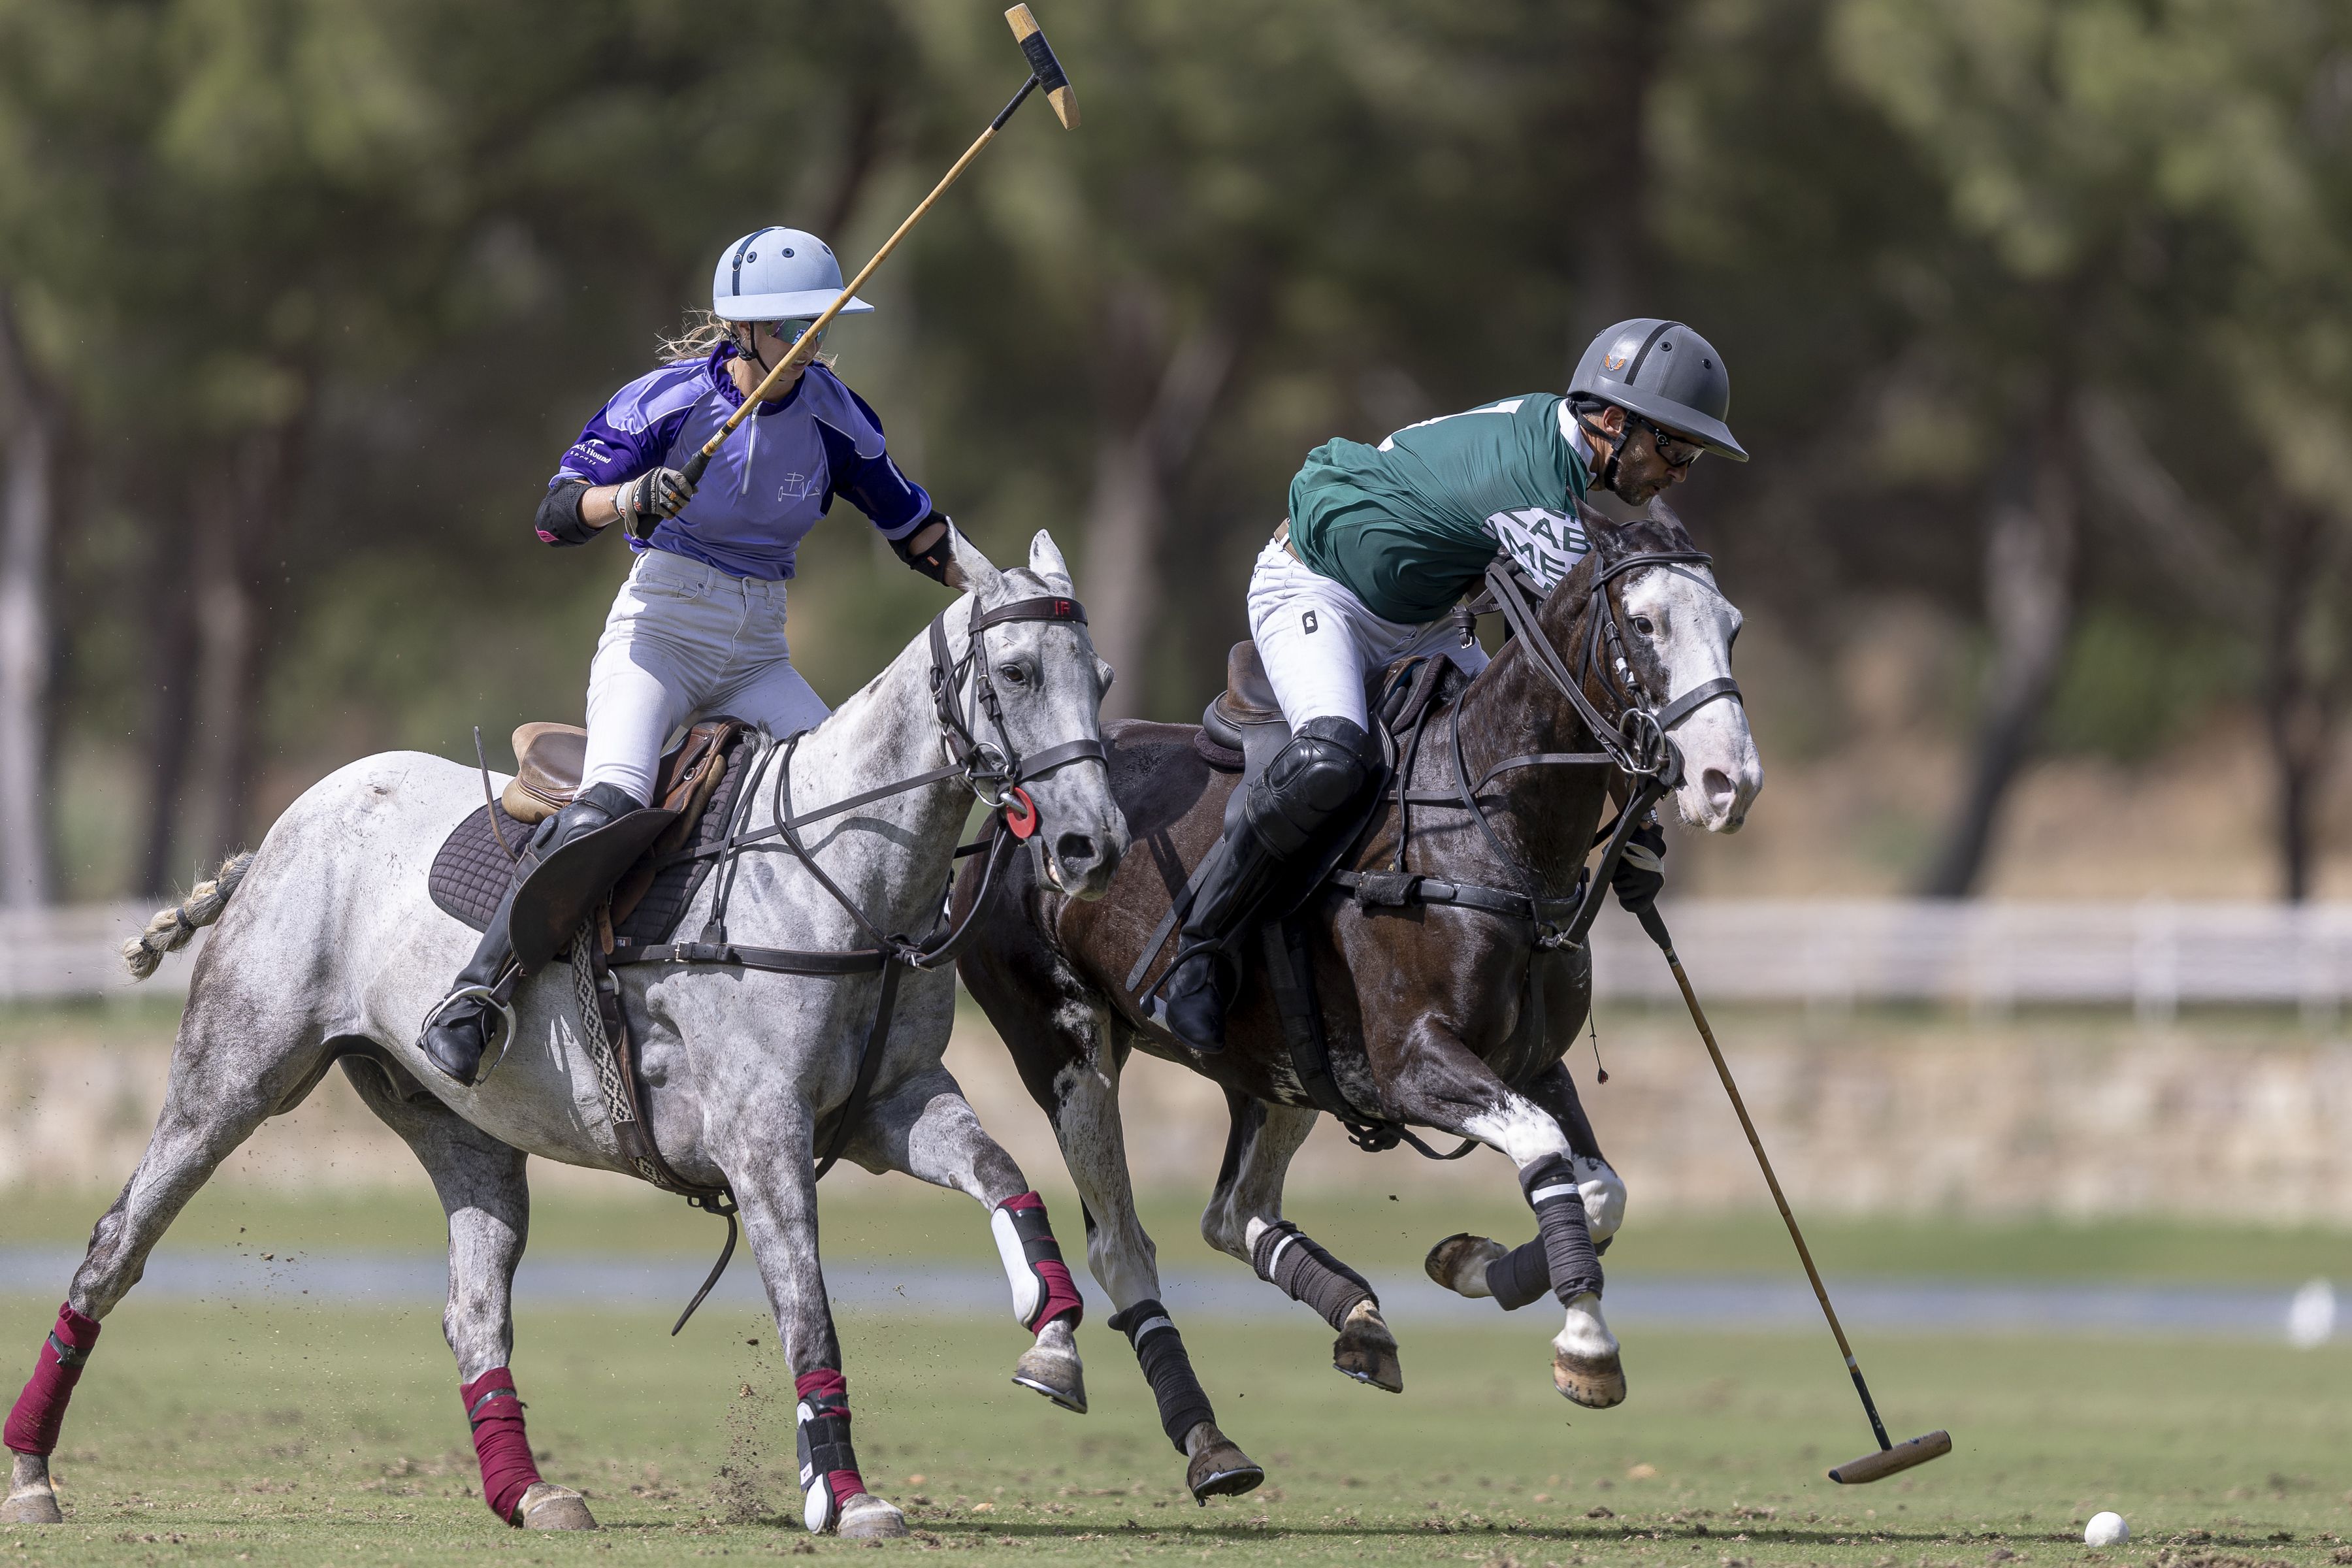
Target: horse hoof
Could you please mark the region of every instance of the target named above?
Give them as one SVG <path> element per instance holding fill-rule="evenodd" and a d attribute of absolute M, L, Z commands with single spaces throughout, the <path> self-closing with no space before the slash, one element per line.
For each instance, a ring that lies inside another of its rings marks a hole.
<path fill-rule="evenodd" d="M 65 1522 L 52 1489 L 46 1484 L 12 1490 L 0 1505 L 0 1524 L 51 1524 Z"/>
<path fill-rule="evenodd" d="M 1441 1287 L 1457 1294 L 1476 1299 L 1492 1295 L 1485 1284 L 1485 1266 L 1507 1255 L 1509 1250 L 1492 1239 L 1469 1233 L 1454 1233 L 1433 1246 L 1425 1258 L 1424 1269 L 1430 1279 Z M 1475 1279 L 1476 1289 L 1468 1288 Z"/>
<path fill-rule="evenodd" d="M 850 1540 L 873 1540 L 904 1538 L 910 1533 L 903 1515 L 896 1506 L 869 1493 L 859 1492 L 843 1503 L 835 1529 L 839 1538 Z"/>
<path fill-rule="evenodd" d="M 544 1531 L 593 1531 L 598 1527 L 580 1493 L 570 1489 L 541 1480 L 529 1487 L 518 1505 L 518 1521 L 526 1529 Z"/>
<path fill-rule="evenodd" d="M 1041 1342 L 1031 1347 L 1019 1360 L 1012 1380 L 1015 1384 L 1038 1392 L 1061 1407 L 1082 1415 L 1087 1409 L 1081 1361 L 1075 1349 L 1054 1347 Z"/>
<path fill-rule="evenodd" d="M 1368 1300 L 1358 1304 L 1349 1313 L 1334 1345 L 1334 1368 L 1347 1376 L 1391 1393 L 1402 1392 L 1401 1364 L 1396 1342 L 1373 1303 Z"/>
<path fill-rule="evenodd" d="M 1623 1402 L 1627 1394 L 1627 1385 L 1619 1358 L 1613 1354 L 1604 1357 L 1576 1356 L 1556 1350 L 1551 1372 L 1557 1390 L 1570 1402 L 1588 1408 L 1607 1409 Z"/>
<path fill-rule="evenodd" d="M 1196 1500 L 1204 1507 L 1211 1497 L 1241 1495 L 1257 1488 L 1265 1480 L 1265 1471 L 1221 1433 L 1217 1435 L 1188 1460 L 1187 1485 Z"/>

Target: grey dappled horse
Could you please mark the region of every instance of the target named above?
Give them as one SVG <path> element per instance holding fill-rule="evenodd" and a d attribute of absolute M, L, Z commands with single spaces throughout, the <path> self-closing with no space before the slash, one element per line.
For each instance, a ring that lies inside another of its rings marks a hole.
<path fill-rule="evenodd" d="M 16 1454 L 5 1520 L 57 1520 L 46 1459 L 98 1323 L 125 1297 L 166 1227 L 220 1163 L 268 1118 L 295 1108 L 339 1059 L 362 1100 L 417 1152 L 448 1215 L 450 1287 L 445 1321 L 484 1465 L 487 1499 L 510 1522 L 545 1528 L 593 1528 L 578 1495 L 536 1477 L 510 1382 L 510 1282 L 527 1235 L 526 1155 L 625 1173 L 583 1037 L 568 964 L 551 964 L 516 993 L 517 1031 L 494 1073 L 469 1090 L 425 1065 L 413 1042 L 477 938 L 429 900 L 426 871 L 445 837 L 483 800 L 477 772 L 433 756 L 401 752 L 355 762 L 311 788 L 275 824 L 257 852 L 151 927 L 150 948 L 181 946 L 198 924 L 219 922 L 196 966 L 163 1110 L 144 1157 L 94 1235 L 7 1435 Z M 874 973 L 821 978 L 705 966 L 615 969 L 648 1091 L 646 1115 L 668 1162 L 688 1182 L 731 1187 L 802 1396 L 801 1417 L 837 1415 L 818 1455 L 807 1519 L 851 1536 L 905 1533 L 898 1510 L 865 1491 L 850 1455 L 841 1358 L 819 1265 L 812 1134 L 849 1096 L 880 983 Z M 1067 1308 L 1041 1324 L 1034 1240 L 1044 1215 L 1017 1165 L 985 1132 L 941 1059 L 952 1021 L 954 974 L 948 963 L 904 978 L 878 1075 L 845 1157 L 963 1192 L 987 1207 L 1013 1283 L 1016 1312 L 1039 1331 L 1015 1377 L 1077 1410 L 1085 1400 L 1066 1273 L 1054 1298 Z M 952 778 L 883 798 L 802 829 L 810 854 L 883 931 L 919 934 L 932 929 L 973 791 Z M 802 742 L 791 764 L 791 805 L 800 814 L 939 767 L 944 742 L 932 701 L 930 643 L 923 636 Z M 1097 706 L 1108 678 L 1081 623 L 1024 621 L 991 626 L 982 637 L 1007 738 L 1024 755 L 1098 733 Z M 1081 899 L 1099 896 L 1129 839 L 1099 760 L 1082 761 L 1026 783 L 1042 825 L 1033 840 L 1050 882 Z M 745 945 L 831 952 L 868 946 L 850 916 L 788 855 L 743 856 L 729 907 L 729 939 Z M 959 538 L 956 563 L 980 609 L 1072 591 L 1062 556 L 1041 531 L 1025 570 L 1000 571 Z M 963 660 L 971 599 L 944 615 L 951 658 Z M 698 931 L 720 878 L 708 877 L 680 929 Z M 746 826 L 774 821 L 764 787 Z"/>

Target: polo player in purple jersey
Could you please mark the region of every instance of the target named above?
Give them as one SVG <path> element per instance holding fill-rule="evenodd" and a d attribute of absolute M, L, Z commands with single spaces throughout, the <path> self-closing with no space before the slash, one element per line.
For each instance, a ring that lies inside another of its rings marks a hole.
<path fill-rule="evenodd" d="M 551 479 L 535 518 L 539 538 L 552 546 L 582 545 L 618 521 L 636 560 L 610 612 L 590 668 L 584 765 L 576 799 L 541 827 L 524 856 L 528 864 L 651 803 L 664 743 L 678 726 L 704 714 L 729 713 L 784 737 L 817 725 L 829 710 L 790 662 L 784 583 L 794 575 L 797 546 L 840 496 L 863 511 L 908 564 L 951 588 L 950 521 L 892 460 L 876 411 L 821 362 L 790 371 L 692 484 L 680 470 L 689 458 L 735 412 L 841 291 L 842 271 L 828 246 L 806 231 L 770 226 L 740 238 L 718 258 L 710 311 L 664 349 L 660 366 L 624 386 L 588 421 Z M 507 929 L 511 890 L 449 994 L 427 1018 L 421 1045 L 436 1067 L 460 1083 L 473 1084 L 491 1028 L 491 992 L 512 957 Z M 854 299 L 840 314 L 870 313 L 872 306 Z"/>

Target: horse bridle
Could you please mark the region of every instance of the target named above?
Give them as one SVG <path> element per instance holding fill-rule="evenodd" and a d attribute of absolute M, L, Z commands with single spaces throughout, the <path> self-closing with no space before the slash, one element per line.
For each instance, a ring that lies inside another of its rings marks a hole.
<path fill-rule="evenodd" d="M 932 620 L 929 634 L 933 661 L 929 688 L 950 761 L 983 805 L 1004 811 L 1007 828 L 1018 838 L 1026 839 L 1037 827 L 1036 811 L 1022 784 L 1077 761 L 1108 759 L 1100 741 L 1083 738 L 1056 744 L 1024 759 L 1019 753 L 1005 725 L 1002 702 L 991 676 L 982 635 L 987 627 L 1022 620 L 1086 625 L 1085 609 L 1073 597 L 1050 595 L 1019 600 L 982 613 L 975 602 L 964 659 L 951 664 L 944 627 L 945 613 Z M 978 738 L 974 728 L 984 714 L 1002 745 Z M 968 712 L 955 700 L 969 674 L 971 696 Z"/>
<path fill-rule="evenodd" d="M 1571 671 L 1538 623 L 1537 610 L 1520 576 L 1501 560 L 1487 569 L 1486 579 L 1499 610 L 1536 666 L 1570 701 L 1601 751 L 1601 757 L 1633 779 L 1654 781 L 1659 794 L 1676 787 L 1681 780 L 1682 759 L 1670 733 L 1700 708 L 1721 698 L 1745 701 L 1735 679 L 1727 675 L 1704 682 L 1660 705 L 1652 703 L 1627 659 L 1614 604 L 1606 591 L 1611 581 L 1636 570 L 1660 565 L 1711 564 L 1711 554 L 1695 550 L 1638 552 L 1600 565 L 1588 590 L 1588 633 L 1582 671 Z M 1622 703 L 1614 721 L 1602 714 L 1583 689 L 1585 679 L 1597 670 L 1605 688 Z M 1545 754 L 1565 762 L 1580 754 Z"/>
<path fill-rule="evenodd" d="M 1656 801 L 1681 783 L 1682 759 L 1671 732 L 1700 708 L 1721 698 L 1744 700 L 1732 677 L 1713 678 L 1660 705 L 1650 701 L 1628 659 L 1607 587 L 1617 577 L 1650 566 L 1710 563 L 1711 556 L 1696 549 L 1639 552 L 1598 564 L 1587 592 L 1586 619 L 1591 623 L 1580 671 L 1571 670 L 1541 626 L 1529 586 L 1506 560 L 1499 559 L 1486 572 L 1491 597 L 1527 656 L 1576 710 L 1599 751 L 1521 753 L 1496 762 L 1474 781 L 1468 773 L 1458 701 L 1453 709 L 1450 740 L 1457 789 L 1451 795 L 1413 791 L 1408 786 L 1421 732 L 1415 730 L 1398 776 L 1400 823 L 1392 879 L 1405 879 L 1411 805 L 1454 806 L 1467 811 L 1502 864 L 1517 868 L 1528 887 L 1515 892 L 1448 883 L 1469 901 L 1523 899 L 1542 950 L 1580 944 L 1590 931 L 1628 839 Z M 1605 850 L 1580 899 L 1550 899 L 1503 841 L 1478 799 L 1489 784 L 1505 772 L 1537 766 L 1613 767 L 1627 777 L 1632 790 L 1614 821 L 1596 832 L 1592 846 Z M 1622 706 L 1612 721 L 1586 693 L 1585 680 L 1593 674 Z M 1546 918 L 1546 908 L 1573 904 L 1572 917 L 1563 925 Z"/>

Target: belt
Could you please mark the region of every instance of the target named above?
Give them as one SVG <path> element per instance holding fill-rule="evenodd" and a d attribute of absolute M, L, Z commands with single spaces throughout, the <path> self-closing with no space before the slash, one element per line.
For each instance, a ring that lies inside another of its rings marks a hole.
<path fill-rule="evenodd" d="M 1303 565 L 1304 562 L 1292 540 L 1290 522 L 1286 518 L 1278 527 L 1273 536 L 1273 542 L 1282 546 L 1291 558 Z"/>

